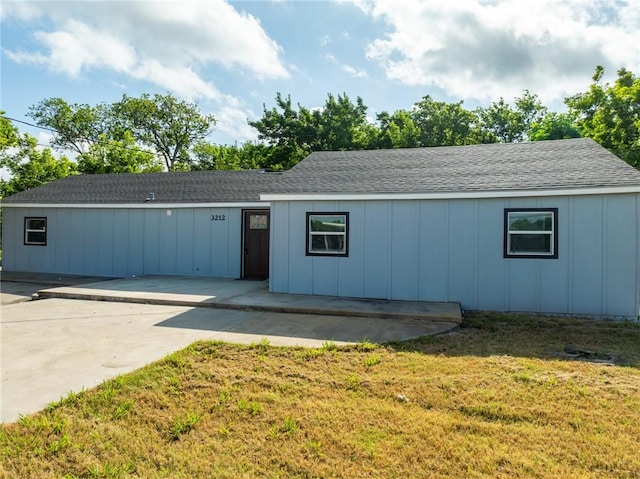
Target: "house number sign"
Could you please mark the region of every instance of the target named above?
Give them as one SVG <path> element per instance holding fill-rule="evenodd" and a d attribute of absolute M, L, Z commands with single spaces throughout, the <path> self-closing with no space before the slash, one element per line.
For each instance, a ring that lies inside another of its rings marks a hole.
<path fill-rule="evenodd" d="M 213 221 L 226 221 L 226 215 L 220 215 L 214 214 L 210 216 L 210 220 Z"/>

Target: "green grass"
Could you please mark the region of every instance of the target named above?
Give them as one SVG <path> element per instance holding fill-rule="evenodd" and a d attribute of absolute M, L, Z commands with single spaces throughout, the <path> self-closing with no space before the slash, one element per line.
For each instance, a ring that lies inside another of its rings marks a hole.
<path fill-rule="evenodd" d="M 564 478 L 640 478 L 640 457 L 637 453 L 640 427 L 640 324 L 502 315 L 469 315 L 458 333 L 381 346 L 365 341 L 351 347 L 337 347 L 331 342 L 317 349 L 276 348 L 263 341 L 247 347 L 200 341 L 147 367 L 106 382 L 94 389 L 70 394 L 39 413 L 0 427 L 0 478 L 80 478 L 262 478 L 379 477 Z M 562 352 L 568 345 L 595 353 L 593 357 L 615 358 L 616 366 L 566 359 Z"/>

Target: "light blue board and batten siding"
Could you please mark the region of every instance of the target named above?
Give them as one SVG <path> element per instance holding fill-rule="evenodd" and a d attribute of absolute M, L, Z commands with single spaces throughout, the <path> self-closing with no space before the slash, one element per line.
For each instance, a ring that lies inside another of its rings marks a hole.
<path fill-rule="evenodd" d="M 491 199 L 362 201 L 272 201 L 271 275 L 270 291 L 278 292 L 426 301 L 458 301 L 468 310 L 519 311 L 638 318 L 640 304 L 640 194 Z M 558 208 L 558 259 L 503 258 L 504 208 Z M 306 213 L 310 211 L 349 211 L 349 257 L 305 256 Z"/>
<path fill-rule="evenodd" d="M 236 278 L 240 276 L 241 208 L 183 208 L 167 210 L 162 209 L 54 208 L 3 208 L 3 267 L 5 271 L 47 272 L 115 277 L 149 274 L 168 275 L 195 275 Z M 47 246 L 24 246 L 24 217 L 42 216 L 47 218 Z M 224 216 L 225 221 L 211 221 L 212 215 Z"/>

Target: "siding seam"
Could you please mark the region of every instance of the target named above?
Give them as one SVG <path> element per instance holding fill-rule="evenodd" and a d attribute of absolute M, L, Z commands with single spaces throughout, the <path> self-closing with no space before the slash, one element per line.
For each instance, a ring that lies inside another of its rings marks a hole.
<path fill-rule="evenodd" d="M 640 195 L 636 195 L 636 260 L 636 309 L 635 313 L 638 320 L 640 320 Z"/>
<path fill-rule="evenodd" d="M 450 265 L 451 249 L 449 241 L 450 235 L 450 223 L 449 219 L 450 215 L 450 200 L 447 200 L 445 204 L 445 220 L 446 224 L 444 226 L 443 231 L 445 235 L 445 243 L 447 246 L 447 253 L 445 275 L 444 281 L 446 285 L 446 296 L 445 301 L 448 302 L 450 301 L 450 292 L 451 288 L 450 281 Z"/>
<path fill-rule="evenodd" d="M 607 239 L 608 213 L 608 204 L 607 197 L 603 195 L 602 200 L 601 234 L 602 236 L 601 261 L 600 263 L 602 278 L 601 298 L 600 315 L 607 311 L 608 301 L 608 288 L 609 286 L 607 270 L 608 256 Z"/>

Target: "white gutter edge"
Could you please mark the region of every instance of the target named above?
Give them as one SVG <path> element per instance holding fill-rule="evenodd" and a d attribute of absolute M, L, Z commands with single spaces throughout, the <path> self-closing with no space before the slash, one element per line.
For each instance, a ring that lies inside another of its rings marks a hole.
<path fill-rule="evenodd" d="M 375 200 L 435 200 L 458 199 L 479 199 L 502 198 L 570 196 L 640 193 L 640 186 L 622 186 L 620 187 L 601 187 L 525 190 L 474 191 L 464 192 L 407 193 L 351 194 L 335 193 L 265 194 L 259 195 L 262 201 L 340 201 Z"/>
<path fill-rule="evenodd" d="M 155 201 L 151 202 L 124 204 L 110 204 L 88 203 L 84 204 L 48 203 L 1 203 L 2 208 L 65 208 L 104 209 L 174 209 L 197 208 L 266 208 L 270 207 L 270 203 L 265 201 L 255 202 L 230 202 L 226 203 L 222 202 L 212 203 L 161 203 Z"/>

